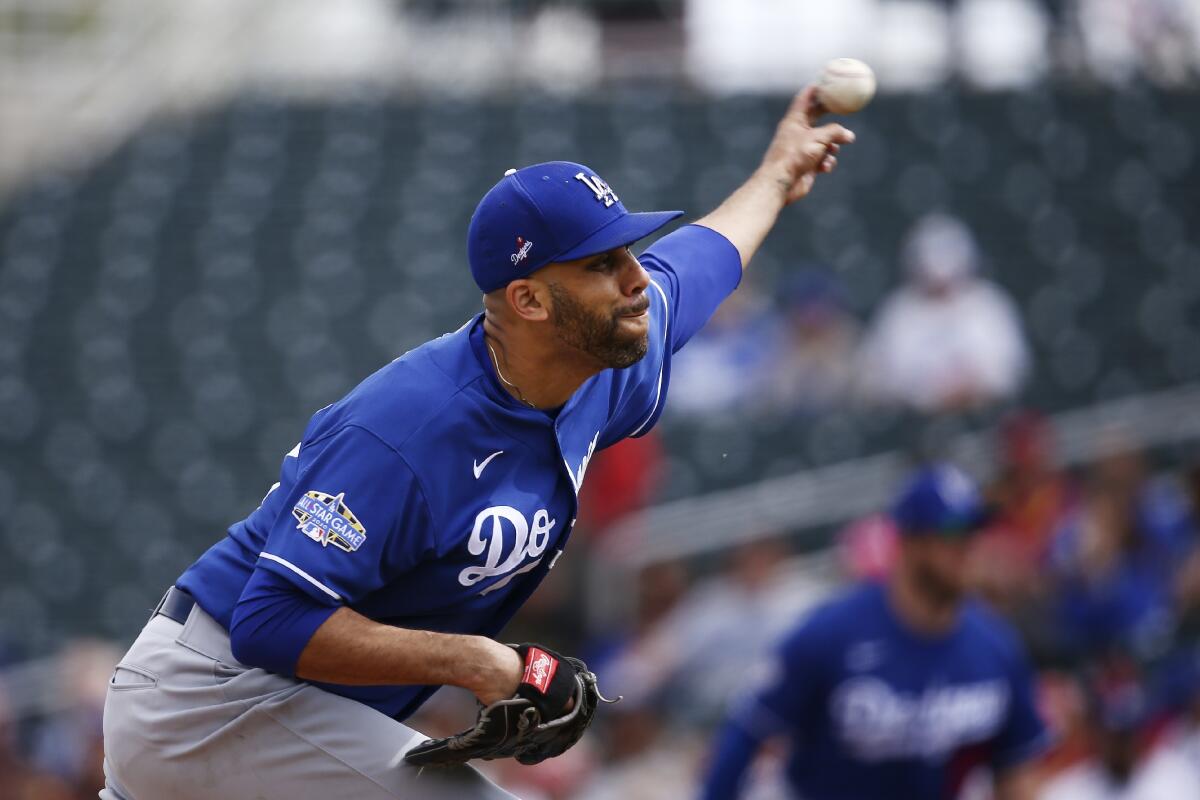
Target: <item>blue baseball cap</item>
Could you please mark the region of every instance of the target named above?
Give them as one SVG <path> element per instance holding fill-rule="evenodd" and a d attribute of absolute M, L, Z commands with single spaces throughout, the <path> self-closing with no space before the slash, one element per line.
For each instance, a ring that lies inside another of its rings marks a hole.
<path fill-rule="evenodd" d="M 484 293 L 491 292 L 552 262 L 573 260 L 634 243 L 682 215 L 682 211 L 629 213 L 611 188 L 591 169 L 575 162 L 553 161 L 509 171 L 480 201 L 471 219 L 468 234 L 468 258 L 474 281 Z"/>
<path fill-rule="evenodd" d="M 907 483 L 894 502 L 891 514 L 901 533 L 909 535 L 926 533 L 957 534 L 969 534 L 986 524 L 990 515 L 975 481 L 958 467 L 947 464 L 936 464 L 922 468 Z"/>

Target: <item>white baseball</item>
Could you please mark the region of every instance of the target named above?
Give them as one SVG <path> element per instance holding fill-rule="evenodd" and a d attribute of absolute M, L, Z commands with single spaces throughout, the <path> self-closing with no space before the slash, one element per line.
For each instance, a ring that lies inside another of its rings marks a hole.
<path fill-rule="evenodd" d="M 826 63 L 818 79 L 817 86 L 818 97 L 827 110 L 839 114 L 849 114 L 859 111 L 875 96 L 876 80 L 872 69 L 862 61 L 850 58 L 836 58 Z"/>

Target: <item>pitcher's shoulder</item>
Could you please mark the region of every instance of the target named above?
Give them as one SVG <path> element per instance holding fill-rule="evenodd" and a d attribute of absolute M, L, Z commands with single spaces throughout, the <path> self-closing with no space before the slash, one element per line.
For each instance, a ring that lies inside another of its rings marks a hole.
<path fill-rule="evenodd" d="M 433 421 L 447 418 L 447 410 L 466 400 L 462 395 L 483 375 L 468 339 L 467 324 L 464 328 L 423 344 L 405 353 L 369 376 L 343 398 L 320 412 L 324 416 L 321 427 L 330 430 L 352 425 L 367 429 L 395 449 L 401 449 L 406 441 Z"/>

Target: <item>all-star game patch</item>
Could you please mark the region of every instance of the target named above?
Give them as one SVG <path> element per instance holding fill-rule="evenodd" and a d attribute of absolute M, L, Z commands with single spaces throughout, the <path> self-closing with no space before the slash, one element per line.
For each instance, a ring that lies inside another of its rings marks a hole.
<path fill-rule="evenodd" d="M 366 539 L 365 529 L 344 502 L 344 492 L 335 496 L 317 491 L 308 491 L 298 501 L 291 512 L 298 521 L 297 528 L 308 537 L 326 547 L 332 545 L 346 552 L 355 552 Z"/>

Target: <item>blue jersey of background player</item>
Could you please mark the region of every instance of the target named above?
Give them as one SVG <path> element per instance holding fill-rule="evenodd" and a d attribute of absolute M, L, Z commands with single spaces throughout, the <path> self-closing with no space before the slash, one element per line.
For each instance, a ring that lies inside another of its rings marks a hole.
<path fill-rule="evenodd" d="M 984 519 L 977 486 L 961 470 L 945 464 L 923 469 L 905 488 L 892 509 L 902 537 L 898 562 L 887 584 L 863 584 L 817 609 L 784 638 L 759 687 L 740 699 L 719 735 L 703 797 L 736 798 L 744 773 L 763 740 L 780 735 L 791 739 L 785 778 L 798 796 L 810 800 L 948 799 L 958 797 L 965 781 L 984 766 L 992 771 L 1000 800 L 1032 796 L 1026 764 L 1046 746 L 1047 733 L 1034 708 L 1032 676 L 1018 641 L 1008 627 L 976 602 L 963 599 L 967 537 Z"/>
<path fill-rule="evenodd" d="M 497 797 L 501 793 L 475 773 L 460 770 L 455 786 L 434 787 L 440 779 L 401 762 L 420 737 L 400 723 L 440 684 L 466 687 L 485 704 L 511 697 L 529 672 L 517 651 L 492 639 L 536 587 L 564 548 L 575 518 L 577 493 L 596 450 L 649 430 L 661 413 L 670 377 L 671 354 L 685 343 L 732 289 L 784 206 L 808 194 L 818 173 L 833 170 L 839 145 L 854 138 L 841 125 L 811 126 L 815 90 L 809 86 L 790 106 L 756 172 L 714 212 L 655 243 L 638 261 L 627 248 L 682 213 L 630 214 L 607 182 L 579 163 L 551 162 L 508 172 L 479 203 L 468 230 L 468 255 L 473 278 L 484 294 L 484 312 L 453 333 L 408 352 L 313 417 L 260 506 L 190 567 L 171 589 L 113 676 L 105 707 L 106 798 L 315 797 Z M 535 680 L 553 680 L 543 668 Z"/>

